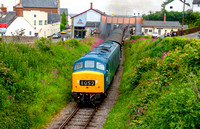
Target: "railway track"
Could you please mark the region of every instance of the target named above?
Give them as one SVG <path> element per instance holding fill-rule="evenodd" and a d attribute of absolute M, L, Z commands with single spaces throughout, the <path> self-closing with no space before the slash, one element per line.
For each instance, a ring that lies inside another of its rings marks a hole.
<path fill-rule="evenodd" d="M 94 116 L 97 111 L 97 108 L 90 107 L 82 108 L 76 105 L 76 107 L 75 107 L 73 112 L 70 115 L 59 128 L 60 129 L 86 129 L 90 123 Z"/>

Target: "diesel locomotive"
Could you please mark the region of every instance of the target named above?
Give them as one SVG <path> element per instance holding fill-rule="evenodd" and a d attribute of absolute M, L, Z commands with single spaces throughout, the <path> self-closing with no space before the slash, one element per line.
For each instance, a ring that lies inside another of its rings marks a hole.
<path fill-rule="evenodd" d="M 124 34 L 125 28 L 126 27 L 121 27 L 115 30 L 114 30 L 112 34 L 108 37 L 107 41 L 106 41 L 89 52 L 83 56 L 75 62 L 73 67 L 72 82 L 72 95 L 75 101 L 76 102 L 81 104 L 84 103 L 89 102 L 93 104 L 97 104 L 100 103 L 105 96 L 108 89 L 120 63 L 121 51 L 120 46 L 122 42 Z"/>

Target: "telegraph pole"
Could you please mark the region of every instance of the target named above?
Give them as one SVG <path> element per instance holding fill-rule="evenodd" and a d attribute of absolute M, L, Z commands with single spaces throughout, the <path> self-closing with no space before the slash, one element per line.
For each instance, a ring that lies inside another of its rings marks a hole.
<path fill-rule="evenodd" d="M 185 0 L 184 0 L 183 9 L 182 22 L 182 26 L 181 35 L 183 35 L 183 29 L 184 21 L 184 17 L 185 5 Z"/>

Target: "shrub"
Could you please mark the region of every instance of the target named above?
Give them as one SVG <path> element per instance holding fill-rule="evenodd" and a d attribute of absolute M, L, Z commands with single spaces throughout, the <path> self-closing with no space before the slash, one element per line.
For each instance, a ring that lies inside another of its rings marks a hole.
<path fill-rule="evenodd" d="M 138 40 L 133 43 L 127 42 L 125 44 L 125 59 L 123 76 L 120 88 L 121 94 L 114 108 L 110 111 L 108 119 L 104 126 L 104 128 L 153 128 L 199 128 L 200 122 L 200 96 L 199 92 L 200 76 L 200 67 L 199 69 L 200 62 L 199 57 L 200 59 L 200 41 L 196 39 L 176 38 L 166 38 L 163 40 L 155 40 L 157 41 L 149 40 Z"/>

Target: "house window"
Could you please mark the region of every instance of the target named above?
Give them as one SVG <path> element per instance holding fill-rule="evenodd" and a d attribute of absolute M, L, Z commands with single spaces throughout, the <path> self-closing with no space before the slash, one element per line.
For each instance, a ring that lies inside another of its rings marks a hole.
<path fill-rule="evenodd" d="M 150 29 L 149 31 L 151 34 L 152 30 L 152 29 Z"/>
<path fill-rule="evenodd" d="M 47 25 L 47 20 L 45 20 L 45 25 Z"/>
<path fill-rule="evenodd" d="M 32 33 L 33 32 L 29 31 L 29 35 L 32 35 Z"/>
<path fill-rule="evenodd" d="M 42 25 L 42 20 L 39 20 L 39 25 Z"/>
<path fill-rule="evenodd" d="M 145 29 L 145 33 L 148 33 L 148 29 Z"/>
<path fill-rule="evenodd" d="M 36 20 L 34 20 L 34 25 L 36 25 Z"/>
<path fill-rule="evenodd" d="M 198 7 L 200 7 L 200 4 L 198 4 Z"/>
<path fill-rule="evenodd" d="M 170 9 L 173 9 L 173 6 L 170 6 Z"/>

